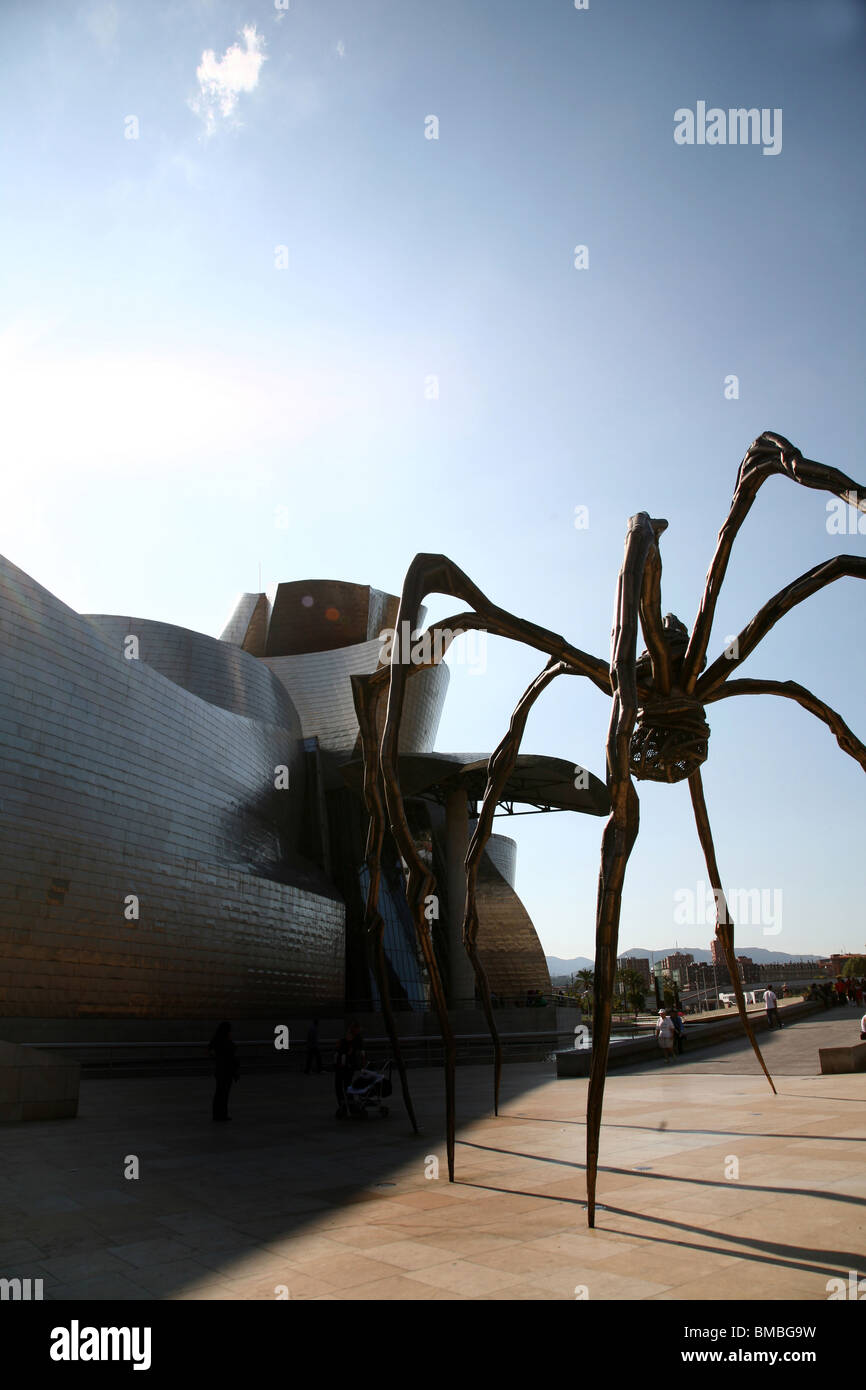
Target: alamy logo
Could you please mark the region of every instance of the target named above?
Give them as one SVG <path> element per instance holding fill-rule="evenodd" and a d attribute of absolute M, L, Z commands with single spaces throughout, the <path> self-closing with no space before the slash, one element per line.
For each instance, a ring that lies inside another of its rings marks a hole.
<path fill-rule="evenodd" d="M 43 1279 L 0 1278 L 0 1301 L 39 1301 L 43 1299 Z"/>
<path fill-rule="evenodd" d="M 716 922 L 727 923 L 733 921 L 743 926 L 761 926 L 763 936 L 775 936 L 782 932 L 782 889 L 729 889 L 726 894 L 699 880 L 695 889 L 679 889 L 674 893 L 674 925 L 713 926 Z"/>
<path fill-rule="evenodd" d="M 829 1301 L 840 1300 L 847 1300 L 862 1301 L 866 1300 L 866 1279 L 859 1279 L 859 1271 L 849 1271 L 847 1286 L 845 1280 L 840 1277 L 833 1277 L 827 1281 L 826 1286 Z"/>
<path fill-rule="evenodd" d="M 680 145 L 762 144 L 762 155 L 778 155 L 782 149 L 782 109 L 734 108 L 727 110 L 712 107 L 708 109 L 705 101 L 697 101 L 695 111 L 683 107 L 674 112 L 674 142 Z"/>
<path fill-rule="evenodd" d="M 56 1361 L 133 1361 L 133 1370 L 149 1370 L 151 1365 L 151 1327 L 106 1327 L 80 1326 L 79 1321 L 73 1319 L 69 1327 L 56 1326 L 51 1333 L 50 1358 Z"/>
<path fill-rule="evenodd" d="M 458 637 L 466 637 L 467 641 L 451 651 L 452 661 L 467 666 L 471 675 L 483 674 L 486 670 L 486 629 L 452 629 L 436 627 L 425 631 L 413 630 L 409 621 L 404 619 L 399 630 L 388 628 L 379 633 L 380 648 L 379 659 L 381 664 L 396 664 L 426 666 L 439 664 Z"/>

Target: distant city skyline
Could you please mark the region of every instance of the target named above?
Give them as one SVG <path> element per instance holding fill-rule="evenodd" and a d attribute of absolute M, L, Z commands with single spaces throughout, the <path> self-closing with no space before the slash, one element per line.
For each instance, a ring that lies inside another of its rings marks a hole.
<path fill-rule="evenodd" d="M 736 944 L 737 957 L 750 957 L 758 962 L 762 961 L 769 962 L 828 960 L 835 956 L 860 955 L 866 956 L 866 947 L 850 951 L 788 953 L 755 946 Z M 660 948 L 656 950 L 643 947 L 630 947 L 618 952 L 617 961 L 621 964 L 624 960 L 645 958 L 655 963 L 679 952 L 693 957 L 696 964 L 712 963 L 712 943 L 706 948 L 693 946 L 674 948 Z M 566 958 L 548 954 L 546 958 L 553 973 L 562 973 L 567 969 L 575 970 L 593 967 L 594 958 L 581 956 Z"/>

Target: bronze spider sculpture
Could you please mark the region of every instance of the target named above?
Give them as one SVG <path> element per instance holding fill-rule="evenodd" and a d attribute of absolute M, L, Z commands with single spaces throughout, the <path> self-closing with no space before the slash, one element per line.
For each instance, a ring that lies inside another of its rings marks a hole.
<path fill-rule="evenodd" d="M 502 1052 L 485 972 L 477 952 L 476 876 L 499 799 L 517 758 L 529 711 L 542 691 L 560 674 L 583 675 L 613 700 L 605 756 L 611 812 L 603 833 L 597 903 L 592 1053 L 586 1117 L 587 1224 L 594 1227 L 600 1129 L 610 1035 L 621 900 L 626 866 L 639 830 L 639 803 L 634 780 L 688 781 L 698 835 L 717 904 L 716 933 L 729 969 L 743 1026 L 772 1090 L 776 1092 L 748 1019 L 734 951 L 734 928 L 723 893 L 699 770 L 707 758 L 709 733 L 704 706 L 734 695 L 770 694 L 794 700 L 827 724 L 841 748 L 866 770 L 866 749 L 836 711 L 795 681 L 729 678 L 786 611 L 841 577 L 866 578 L 866 559 L 843 554 L 811 568 L 771 598 L 720 657 L 704 670 L 715 609 L 735 537 L 765 480 L 777 473 L 808 488 L 826 490 L 866 513 L 866 492 L 840 471 L 807 459 L 784 437 L 765 432 L 750 446 L 739 469 L 732 505 L 720 532 L 692 633 L 673 615 L 662 618 L 660 603 L 661 563 L 658 540 L 668 524 L 641 511 L 629 521 L 616 595 L 609 664 L 570 645 L 560 636 L 496 607 L 456 565 L 442 555 L 417 555 L 408 569 L 398 611 L 396 633 L 414 632 L 423 599 L 432 592 L 453 595 L 471 608 L 428 630 L 433 650 L 443 654 L 452 635 L 474 628 L 517 640 L 548 654 L 549 661 L 517 702 L 508 732 L 490 757 L 485 793 L 467 853 L 463 935 L 494 1044 L 494 1113 L 498 1113 Z M 391 1009 L 384 955 L 384 924 L 377 908 L 387 810 L 393 840 L 408 869 L 407 895 L 441 1027 L 445 1056 L 448 1179 L 454 1180 L 455 1114 L 455 1042 L 424 906 L 436 885 L 429 866 L 418 853 L 409 825 L 398 780 L 398 741 L 407 680 L 422 668 L 394 641 L 390 664 L 352 680 L 364 760 L 364 794 L 369 823 L 366 859 L 369 875 L 364 925 L 378 981 L 386 1025 L 398 1065 L 405 1104 L 414 1130 L 417 1126 Z M 379 702 L 387 689 L 388 701 L 380 742 Z M 637 656 L 638 626 L 648 649 Z"/>

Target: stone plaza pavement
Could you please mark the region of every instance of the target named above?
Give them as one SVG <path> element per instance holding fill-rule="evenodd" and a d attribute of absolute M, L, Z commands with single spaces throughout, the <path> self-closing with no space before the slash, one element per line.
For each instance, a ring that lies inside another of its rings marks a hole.
<path fill-rule="evenodd" d="M 856 1009 L 827 1012 L 761 1039 L 780 1094 L 774 1098 L 749 1049 L 737 1041 L 666 1066 L 660 1061 L 608 1076 L 596 1230 L 586 1230 L 584 1162 L 586 1080 L 555 1080 L 550 1062 L 505 1066 L 500 1118 L 490 1114 L 491 1071 L 483 1066 L 458 1069 L 457 1183 L 448 1185 L 444 1158 L 442 1072 L 413 1070 L 409 1075 L 424 1133 L 413 1137 L 397 1093 L 387 1119 L 336 1123 L 331 1076 L 249 1075 L 231 1093 L 232 1124 L 213 1125 L 209 1117 L 211 1081 L 203 1076 L 83 1082 L 79 1119 L 14 1125 L 0 1129 L 0 1277 L 43 1278 L 45 1299 L 242 1299 L 292 1299 L 701 1300 L 824 1300 L 829 1278 L 866 1272 L 866 1075 L 819 1076 L 816 1048 L 858 1040 Z M 124 1178 L 131 1154 L 140 1160 L 139 1178 Z M 432 1158 L 439 1158 L 440 1177 L 428 1179 Z"/>

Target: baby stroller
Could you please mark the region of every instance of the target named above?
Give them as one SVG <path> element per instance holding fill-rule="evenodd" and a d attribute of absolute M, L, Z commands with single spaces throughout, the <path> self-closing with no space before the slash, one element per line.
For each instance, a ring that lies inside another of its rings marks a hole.
<path fill-rule="evenodd" d="M 393 1063 L 389 1060 L 383 1064 L 381 1070 L 376 1070 L 372 1066 L 356 1072 L 345 1092 L 349 1116 L 356 1118 L 367 1118 L 366 1111 L 376 1106 L 380 1116 L 384 1118 L 389 1114 L 389 1107 L 383 1102 L 392 1095 L 391 1075 Z"/>

